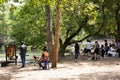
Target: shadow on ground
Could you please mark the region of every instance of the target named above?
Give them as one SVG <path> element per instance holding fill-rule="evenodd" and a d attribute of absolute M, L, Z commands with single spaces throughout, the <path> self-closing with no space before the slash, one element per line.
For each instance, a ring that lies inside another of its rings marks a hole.
<path fill-rule="evenodd" d="M 12 78 L 11 75 L 7 74 L 2 75 L 1 73 L 0 78 L 0 80 L 10 80 Z"/>
<path fill-rule="evenodd" d="M 76 78 L 55 78 L 57 79 L 53 78 L 55 79 L 49 79 L 52 80 L 120 80 L 120 74 L 119 73 L 115 73 L 114 75 L 114 73 L 107 72 L 103 73 L 99 73 L 101 74 L 95 73 L 85 74 L 75 76 L 77 75 L 74 75 L 72 76 Z"/>

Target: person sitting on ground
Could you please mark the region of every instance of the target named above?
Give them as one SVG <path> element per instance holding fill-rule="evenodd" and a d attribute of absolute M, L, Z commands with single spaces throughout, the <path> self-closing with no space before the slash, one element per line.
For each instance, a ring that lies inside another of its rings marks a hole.
<path fill-rule="evenodd" d="M 87 49 L 85 47 L 83 51 L 84 55 L 83 53 L 84 56 L 87 55 Z"/>
<path fill-rule="evenodd" d="M 111 45 L 109 50 L 108 53 L 108 57 L 114 57 L 116 55 L 116 51 L 114 47 Z"/>

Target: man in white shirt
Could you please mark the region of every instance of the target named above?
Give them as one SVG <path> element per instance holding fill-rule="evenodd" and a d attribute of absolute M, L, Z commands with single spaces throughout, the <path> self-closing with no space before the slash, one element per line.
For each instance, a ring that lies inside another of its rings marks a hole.
<path fill-rule="evenodd" d="M 86 47 L 86 51 L 88 55 L 90 55 L 92 47 L 91 41 L 87 40 Z"/>

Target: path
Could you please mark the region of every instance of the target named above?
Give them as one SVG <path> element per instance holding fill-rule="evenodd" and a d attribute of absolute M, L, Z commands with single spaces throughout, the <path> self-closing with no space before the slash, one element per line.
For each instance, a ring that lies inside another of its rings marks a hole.
<path fill-rule="evenodd" d="M 11 64 L 7 67 L 0 67 L 0 80 L 119 80 L 120 78 L 120 59 L 118 58 L 107 58 L 101 61 L 95 61 L 81 60 L 80 58 L 78 62 L 74 62 L 74 60 L 72 60 L 71 56 L 70 56 L 63 59 L 66 61 L 61 60 L 58 64 L 58 67 L 55 69 L 43 70 L 39 70 L 38 65 L 34 66 L 34 64 L 26 64 L 28 65 L 24 68 L 20 68 L 20 64 L 19 63 L 16 67 L 14 64 Z"/>

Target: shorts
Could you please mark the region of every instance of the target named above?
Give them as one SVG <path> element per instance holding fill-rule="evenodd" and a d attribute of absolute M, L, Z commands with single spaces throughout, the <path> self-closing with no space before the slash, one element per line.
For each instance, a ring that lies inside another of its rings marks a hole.
<path fill-rule="evenodd" d="M 96 48 L 94 51 L 94 53 L 99 54 L 99 48 Z"/>
<path fill-rule="evenodd" d="M 87 53 L 91 53 L 91 49 L 87 49 L 86 52 Z"/>

